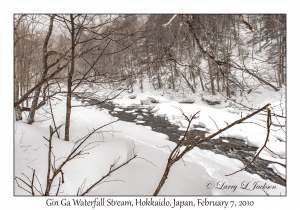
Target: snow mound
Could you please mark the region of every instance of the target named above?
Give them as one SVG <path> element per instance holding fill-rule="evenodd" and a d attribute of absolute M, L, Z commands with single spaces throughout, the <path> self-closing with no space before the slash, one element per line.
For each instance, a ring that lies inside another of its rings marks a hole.
<path fill-rule="evenodd" d="M 286 180 L 286 168 L 281 165 L 274 163 L 272 164 L 270 164 L 269 163 L 268 168 L 272 168 L 275 173 L 279 175 L 282 179 Z"/>
<path fill-rule="evenodd" d="M 125 111 L 125 113 L 134 113 L 136 111 L 134 110 L 129 110 Z"/>
<path fill-rule="evenodd" d="M 133 94 L 126 96 L 130 99 L 134 99 L 138 96 L 136 94 Z"/>
<path fill-rule="evenodd" d="M 228 131 L 223 134 L 225 138 L 226 137 L 233 138 L 243 140 L 247 140 L 248 135 L 245 132 L 236 130 L 229 129 Z"/>

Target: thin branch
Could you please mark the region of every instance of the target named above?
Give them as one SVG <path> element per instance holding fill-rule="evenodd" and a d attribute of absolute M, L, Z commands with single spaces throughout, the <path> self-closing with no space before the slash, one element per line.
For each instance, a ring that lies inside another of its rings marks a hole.
<path fill-rule="evenodd" d="M 176 13 L 174 16 L 173 14 L 173 17 L 166 23 L 162 25 L 164 28 L 169 25 L 172 21 L 177 15 Z"/>
<path fill-rule="evenodd" d="M 83 196 L 89 192 L 96 186 L 102 182 L 106 177 L 110 176 L 110 174 L 122 167 L 127 164 L 132 160 L 138 156 L 136 155 L 134 155 L 134 156 L 125 162 L 123 163 L 119 166 L 115 168 L 114 167 L 116 163 L 115 163 L 112 165 L 111 166 L 107 174 L 101 178 L 101 179 L 96 182 L 90 187 L 81 194 L 81 196 Z"/>
<path fill-rule="evenodd" d="M 283 158 L 283 157 L 277 154 L 270 149 L 266 146 L 264 147 L 267 149 L 272 153 L 277 156 L 281 158 Z"/>
<path fill-rule="evenodd" d="M 56 196 L 58 195 L 61 184 L 61 176 L 59 179 L 59 184 L 57 189 Z"/>
<path fill-rule="evenodd" d="M 209 116 L 208 116 L 214 123 L 218 130 L 220 130 L 217 125 L 215 121 Z M 227 125 L 229 124 L 227 123 L 226 123 Z"/>
<path fill-rule="evenodd" d="M 31 185 L 31 190 L 33 197 L 35 195 L 34 190 L 34 180 L 35 174 L 35 170 L 33 170 L 32 178 Z"/>
<path fill-rule="evenodd" d="M 229 176 L 235 174 L 239 172 L 247 169 L 255 160 L 259 155 L 264 148 L 265 148 L 267 143 L 269 139 L 270 130 L 271 124 L 271 116 L 270 112 L 271 113 L 269 108 L 266 108 L 268 113 L 267 124 L 267 134 L 266 139 L 263 146 L 262 146 L 258 152 L 250 162 L 248 165 L 241 169 L 237 171 L 230 174 L 224 176 Z"/>
<path fill-rule="evenodd" d="M 158 166 L 156 165 L 152 162 L 142 157 L 135 157 L 138 159 L 142 159 L 146 161 L 154 166 Z"/>
<path fill-rule="evenodd" d="M 22 189 L 30 194 L 32 194 L 32 192 L 26 189 L 21 186 L 20 185 L 18 182 L 18 180 L 22 181 L 24 183 L 29 187 L 31 186 L 29 185 L 22 179 L 18 177 L 15 177 L 15 180 L 18 186 L 18 187 Z"/>

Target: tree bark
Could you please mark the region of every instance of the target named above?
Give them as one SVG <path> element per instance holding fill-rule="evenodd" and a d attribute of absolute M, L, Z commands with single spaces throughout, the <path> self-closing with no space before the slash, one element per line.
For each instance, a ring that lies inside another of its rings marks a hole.
<path fill-rule="evenodd" d="M 68 62 L 63 65 L 64 66 L 59 67 L 52 73 L 39 82 L 33 87 L 26 92 L 21 98 L 14 102 L 14 108 L 21 104 L 24 101 L 29 97 L 29 95 L 39 88 L 41 88 L 43 84 L 44 84 L 48 81 L 52 79 L 55 75 L 62 71 L 67 65 L 68 67 L 69 62 Z M 58 60 L 53 63 L 54 64 L 56 64 L 60 61 Z"/>
<path fill-rule="evenodd" d="M 209 59 L 206 61 L 208 61 L 209 71 L 210 78 L 211 90 L 212 95 L 215 95 L 214 78 L 213 80 L 213 70 Z"/>
<path fill-rule="evenodd" d="M 199 78 L 201 84 L 202 90 L 203 92 L 205 90 L 204 87 L 203 81 L 202 80 L 201 71 L 199 67 L 196 68 L 198 68 L 198 72 Z"/>
<path fill-rule="evenodd" d="M 281 89 L 282 86 L 281 73 L 282 75 L 281 64 L 282 66 L 281 61 L 281 49 L 280 34 L 279 27 L 276 25 L 278 25 L 275 20 L 275 25 L 277 26 L 276 29 L 277 27 L 276 33 L 277 49 L 278 58 L 277 63 L 278 61 L 277 67 L 278 85 Z M 278 23 L 279 21 L 279 15 L 278 17 Z"/>
<path fill-rule="evenodd" d="M 68 91 L 67 94 L 66 111 L 65 130 L 65 141 L 69 141 L 70 139 L 70 126 L 71 110 L 71 106 L 72 88 L 72 80 L 74 72 L 75 64 L 75 29 L 74 18 L 72 14 L 70 15 L 71 23 L 71 64 L 70 69 L 68 75 L 68 79 L 67 83 L 68 87 L 67 86 Z"/>
<path fill-rule="evenodd" d="M 52 15 L 50 19 L 50 22 L 48 32 L 45 39 L 43 47 L 43 68 L 42 73 L 39 80 L 40 82 L 44 80 L 47 74 L 48 70 L 48 66 L 47 62 L 48 58 L 48 54 L 47 49 L 50 37 L 52 33 L 53 27 L 53 23 L 55 16 L 56 15 Z M 36 88 L 33 98 L 31 108 L 27 121 L 28 124 L 32 124 L 34 122 L 34 118 L 37 107 L 38 102 L 41 89 L 41 85 L 40 87 Z"/>

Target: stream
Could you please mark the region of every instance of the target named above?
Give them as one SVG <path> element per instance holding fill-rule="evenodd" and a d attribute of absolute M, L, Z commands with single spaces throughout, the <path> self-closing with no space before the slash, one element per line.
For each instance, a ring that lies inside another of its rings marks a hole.
<path fill-rule="evenodd" d="M 143 123 L 138 121 L 135 123 L 145 126 L 150 126 L 153 131 L 165 134 L 169 136 L 169 140 L 178 143 L 179 141 L 179 137 L 183 135 L 185 131 L 179 130 L 179 126 L 172 124 L 163 117 L 155 116 L 149 111 L 145 113 L 145 108 L 137 107 L 133 107 L 123 108 L 122 107 L 123 111 L 113 111 L 116 107 L 115 105 L 109 102 L 102 103 L 94 99 L 81 98 L 77 97 L 75 98 L 83 103 L 87 102 L 90 106 L 97 105 L 98 108 L 102 108 L 108 110 L 111 115 L 118 118 L 120 120 L 130 122 L 135 122 L 138 115 L 142 115 L 144 119 L 140 119 L 144 122 Z M 227 138 L 220 137 L 220 138 L 201 143 L 201 144 L 197 146 L 201 149 L 204 149 L 212 151 L 217 154 L 221 154 L 230 158 L 234 158 L 240 160 L 245 165 L 249 164 L 256 152 L 258 148 L 247 145 L 243 140 L 241 140 L 225 137 Z M 262 159 L 258 157 L 246 170 L 247 172 L 258 175 L 264 179 L 266 179 L 286 187 L 286 180 L 283 179 L 278 175 L 270 168 L 268 166 L 271 162 L 267 160 Z M 196 141 L 205 137 L 205 131 L 191 130 L 187 134 L 200 133 L 200 136 L 196 137 L 195 140 Z M 194 128 L 201 127 L 194 124 Z M 135 116 L 131 111 L 134 110 Z M 286 165 L 281 165 L 284 167 Z"/>

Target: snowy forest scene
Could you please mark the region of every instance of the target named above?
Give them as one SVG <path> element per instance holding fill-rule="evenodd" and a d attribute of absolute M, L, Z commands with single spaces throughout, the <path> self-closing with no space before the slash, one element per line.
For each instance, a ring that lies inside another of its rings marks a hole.
<path fill-rule="evenodd" d="M 13 111 L 13 148 L 14 152 L 13 191 L 15 196 L 281 196 L 287 196 L 286 180 L 286 90 L 287 60 L 286 56 L 287 14 L 89 14 L 31 14 L 13 14 Z"/>

